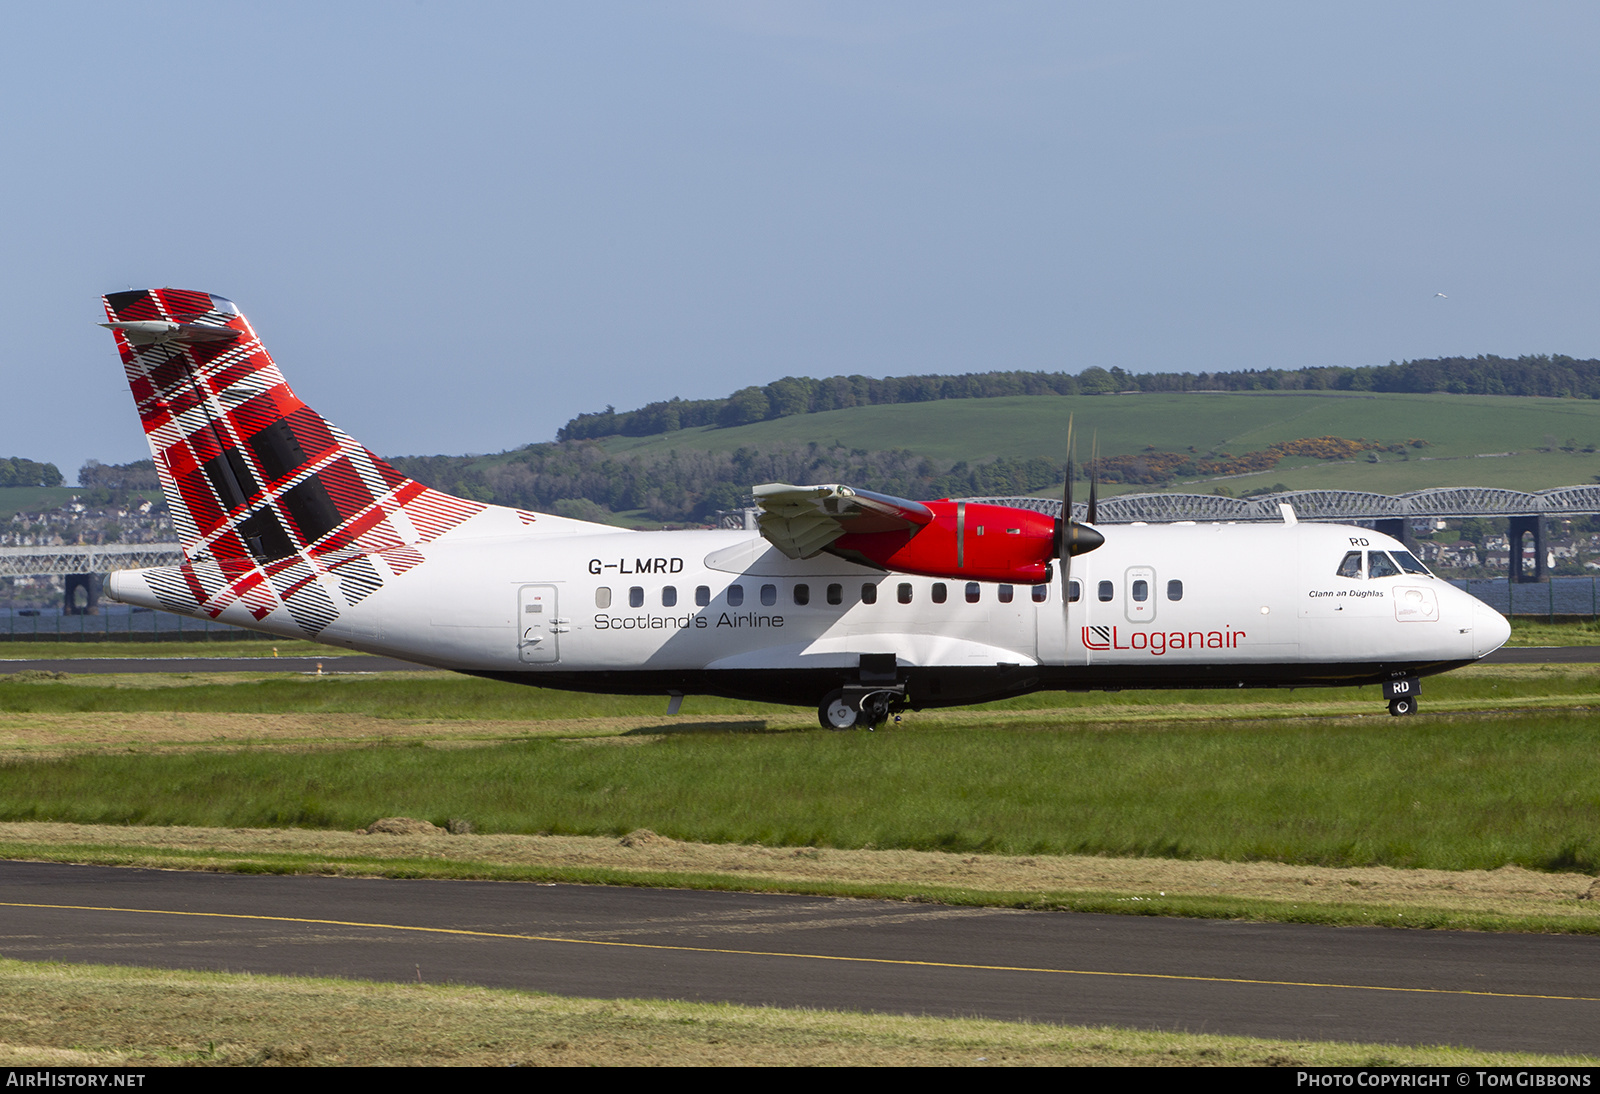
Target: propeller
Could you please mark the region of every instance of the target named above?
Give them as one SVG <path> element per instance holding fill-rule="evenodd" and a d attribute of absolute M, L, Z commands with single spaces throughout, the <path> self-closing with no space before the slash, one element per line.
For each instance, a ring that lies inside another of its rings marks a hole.
<path fill-rule="evenodd" d="M 1098 455 L 1098 442 L 1096 434 L 1093 440 L 1091 451 L 1090 496 L 1086 518 L 1086 524 L 1097 525 L 1097 494 L 1099 462 Z"/>
<path fill-rule="evenodd" d="M 1089 525 L 1093 523 L 1097 500 L 1096 495 L 1097 478 L 1091 470 L 1091 491 L 1088 522 L 1079 522 L 1073 519 L 1073 494 L 1075 474 L 1073 423 L 1070 415 L 1067 439 L 1068 455 L 1064 488 L 1062 517 L 1056 523 L 1055 557 L 1061 560 L 1063 573 L 1062 592 L 1063 621 L 1065 626 L 1069 610 L 1071 582 L 1071 557 L 1097 549 L 1104 541 L 1103 535 Z"/>

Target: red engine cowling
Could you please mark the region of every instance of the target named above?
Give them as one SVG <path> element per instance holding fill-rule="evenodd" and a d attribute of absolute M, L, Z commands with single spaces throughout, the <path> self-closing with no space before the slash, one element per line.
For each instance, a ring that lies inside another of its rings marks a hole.
<path fill-rule="evenodd" d="M 1047 581 L 1057 549 L 1057 521 L 1052 517 L 1030 510 L 980 503 L 943 500 L 922 503 L 935 514 L 931 522 L 913 530 L 847 534 L 834 541 L 828 550 L 848 557 L 855 556 L 888 569 L 925 576 L 1034 585 Z"/>

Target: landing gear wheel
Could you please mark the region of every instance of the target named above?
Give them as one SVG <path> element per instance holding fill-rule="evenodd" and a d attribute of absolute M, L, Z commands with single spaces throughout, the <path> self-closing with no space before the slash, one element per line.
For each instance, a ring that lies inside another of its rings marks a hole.
<path fill-rule="evenodd" d="M 869 731 L 875 731 L 876 727 L 887 719 L 893 706 L 893 696 L 886 692 L 874 692 L 859 699 L 860 717 Z"/>
<path fill-rule="evenodd" d="M 1410 697 L 1394 698 L 1389 703 L 1389 713 L 1394 716 L 1407 716 L 1415 713 L 1417 707 L 1416 700 Z"/>
<path fill-rule="evenodd" d="M 819 708 L 819 721 L 823 728 L 843 731 L 855 728 L 860 716 L 858 708 L 847 698 L 843 689 L 836 689 L 824 697 Z"/>

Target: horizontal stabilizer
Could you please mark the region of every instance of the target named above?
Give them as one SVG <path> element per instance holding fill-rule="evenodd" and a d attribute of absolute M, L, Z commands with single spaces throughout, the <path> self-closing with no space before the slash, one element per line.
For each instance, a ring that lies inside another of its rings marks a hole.
<path fill-rule="evenodd" d="M 209 342 L 235 342 L 243 336 L 243 332 L 230 327 L 166 321 L 129 321 L 102 323 L 102 327 L 123 333 L 134 346 L 146 346 L 172 342 L 191 344 Z"/>

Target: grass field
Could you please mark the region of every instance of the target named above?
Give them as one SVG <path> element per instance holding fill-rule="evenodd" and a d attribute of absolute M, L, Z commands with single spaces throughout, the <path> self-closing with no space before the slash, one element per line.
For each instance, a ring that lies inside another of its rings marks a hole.
<path fill-rule="evenodd" d="M 1490 1066 L 1509 1067 L 1593 1065 L 1591 1060 L 1452 1048 L 1295 1042 L 965 1019 L 921 1018 L 664 1001 L 570 999 L 533 993 L 422 984 L 389 984 L 0 961 L 0 1066 L 108 1067 L 266 1065 L 312 1066 L 889 1065 L 955 1066 L 1082 1065 L 1195 1066 Z"/>
<path fill-rule="evenodd" d="M 1383 720 L 1068 726 L 1046 715 L 1001 729 L 935 728 L 849 735 L 818 732 L 675 733 L 614 748 L 543 739 L 442 750 L 413 745 L 295 752 L 261 749 L 61 758 L 0 766 L 0 819 L 109 824 L 354 829 L 391 814 L 469 823 L 484 832 L 620 835 L 644 827 L 677 839 L 799 847 L 867 847 L 1014 854 L 1090 854 L 1328 865 L 1490 869 L 1509 863 L 1535 869 L 1593 871 L 1600 866 L 1600 793 L 1589 765 L 1572 761 L 1592 745 L 1592 719 L 1587 713 L 1415 719 L 1401 729 Z"/>
<path fill-rule="evenodd" d="M 9 521 L 19 511 L 53 510 L 67 503 L 73 495 L 81 492 L 80 488 L 68 486 L 56 487 L 0 487 L 0 521 Z"/>
<path fill-rule="evenodd" d="M 105 824 L 354 829 L 387 815 L 470 822 L 479 832 L 620 835 L 644 827 L 678 840 L 831 848 L 891 848 L 1013 854 L 1082 854 L 1320 865 L 1590 871 L 1600 867 L 1599 790 L 1591 776 L 1592 716 L 1600 676 L 1591 666 L 1479 666 L 1425 684 L 1422 716 L 1390 719 L 1373 689 L 1279 692 L 1040 694 L 974 709 L 921 713 L 875 734 L 814 731 L 808 712 L 724 700 L 692 699 L 687 716 L 664 718 L 658 698 L 592 697 L 522 688 L 446 674 L 185 678 L 182 674 L 0 681 L 0 747 L 13 758 L 0 767 L 0 819 Z"/>
<path fill-rule="evenodd" d="M 1590 482 L 1600 471 L 1600 455 L 1535 450 L 1576 440 L 1579 447 L 1600 441 L 1600 401 L 1448 395 L 1321 393 L 1199 393 L 957 400 L 846 409 L 731 428 L 696 428 L 645 438 L 613 438 L 602 443 L 612 451 L 663 454 L 673 449 L 730 451 L 742 447 L 838 442 L 847 448 L 902 449 L 945 460 L 977 460 L 1000 456 L 1062 458 L 1067 416 L 1074 416 L 1081 443 L 1094 434 L 1105 456 L 1134 454 L 1151 445 L 1166 450 L 1226 451 L 1236 455 L 1281 441 L 1328 435 L 1399 442 L 1417 438 L 1430 442 L 1428 448 L 1408 450 L 1409 459 L 1383 454 L 1380 463 L 1289 460 L 1270 471 L 1228 481 L 1235 492 L 1280 482 L 1292 489 L 1338 488 L 1393 493 L 1439 486 L 1477 485 L 1532 490 Z"/>

